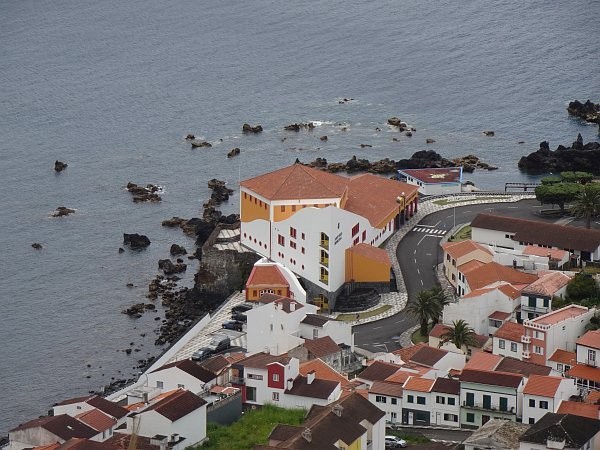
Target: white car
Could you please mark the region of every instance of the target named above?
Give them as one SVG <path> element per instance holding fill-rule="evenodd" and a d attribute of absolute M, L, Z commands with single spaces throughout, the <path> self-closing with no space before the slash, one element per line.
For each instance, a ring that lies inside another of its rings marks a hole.
<path fill-rule="evenodd" d="M 388 448 L 403 448 L 407 446 L 407 445 L 406 441 L 396 436 L 390 435 L 386 435 L 385 438 L 385 447 Z"/>

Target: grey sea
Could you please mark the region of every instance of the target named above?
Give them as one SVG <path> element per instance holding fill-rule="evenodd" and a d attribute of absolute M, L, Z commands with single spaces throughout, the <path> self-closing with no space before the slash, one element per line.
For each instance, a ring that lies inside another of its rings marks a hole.
<path fill-rule="evenodd" d="M 145 299 L 148 283 L 158 273 L 157 260 L 168 256 L 170 244 L 178 243 L 193 251 L 193 241 L 177 230 L 161 228 L 161 221 L 172 216 L 197 217 L 210 194 L 206 181 L 218 177 L 236 189 L 238 180 L 289 164 L 324 157 L 330 162 L 346 161 L 354 155 L 372 160 L 408 157 L 416 151 L 430 148 L 449 158 L 473 153 L 500 169 L 468 176 L 481 188 L 501 188 L 506 181 L 533 180 L 517 170 L 518 158 L 537 149 L 540 141 L 569 145 L 580 132 L 585 142 L 598 139 L 598 129 L 567 116 L 566 107 L 571 99 L 600 101 L 600 1 L 516 1 L 497 2 L 430 0 L 319 1 L 287 2 L 278 1 L 130 0 L 1 0 L 0 5 L 0 179 L 2 187 L 0 217 L 0 377 L 2 384 L 0 435 L 20 423 L 46 413 L 53 403 L 99 389 L 115 378 L 135 377 L 137 360 L 162 352 L 153 342 L 164 311 L 146 313 L 141 319 L 130 319 L 120 311 Z M 159 184 L 163 189 L 161 204 L 134 204 L 124 186 L 128 182 Z M 118 253 L 123 233 L 145 233 L 153 242 L 145 251 Z M 398 116 L 418 129 L 412 137 L 400 136 L 384 124 L 390 116 Z M 192 150 L 183 137 L 189 132 L 214 144 L 212 148 Z M 315 131 L 283 132 L 284 124 L 316 120 Z M 49 217 L 58 205 L 77 209 L 75 214 L 59 219 Z M 242 135 L 242 123 L 262 124 L 263 134 Z M 180 284 L 189 286 L 196 267 L 192 263 Z M 69 163 L 65 171 L 56 175 L 53 168 L 56 159 Z M 222 211 L 236 212 L 238 198 L 235 194 Z M 241 156 L 229 160 L 225 154 L 233 147 L 241 148 Z M 484 137 L 483 130 L 495 130 L 495 137 Z M 40 252 L 31 248 L 34 241 L 44 245 Z M 125 348 L 140 349 L 127 356 Z"/>

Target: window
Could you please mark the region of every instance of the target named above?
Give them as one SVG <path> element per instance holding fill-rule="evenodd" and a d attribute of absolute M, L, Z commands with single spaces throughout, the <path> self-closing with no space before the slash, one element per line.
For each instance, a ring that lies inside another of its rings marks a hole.
<path fill-rule="evenodd" d="M 474 423 L 475 419 L 474 413 L 467 413 L 466 416 L 466 422 L 470 423 Z"/>
<path fill-rule="evenodd" d="M 491 396 L 486 394 L 483 394 L 483 408 L 487 409 L 491 409 Z"/>
<path fill-rule="evenodd" d="M 542 409 L 546 409 L 547 411 L 548 407 L 548 401 L 539 401 L 539 408 Z"/>
<path fill-rule="evenodd" d="M 353 225 L 352 232 L 352 237 L 356 236 L 358 234 L 359 230 L 359 224 L 357 223 L 354 227 Z"/>
<path fill-rule="evenodd" d="M 290 237 L 292 238 L 296 238 L 296 229 L 292 227 L 290 227 Z"/>
<path fill-rule="evenodd" d="M 282 235 L 278 235 L 278 244 L 282 246 L 285 246 L 285 239 Z"/>
<path fill-rule="evenodd" d="M 451 258 L 449 254 L 448 253 L 446 258 L 448 262 L 449 260 L 450 262 Z"/>
<path fill-rule="evenodd" d="M 273 401 L 279 401 L 279 394 L 278 392 L 274 392 L 273 391 L 272 396 Z"/>
<path fill-rule="evenodd" d="M 528 306 L 531 307 L 536 307 L 537 301 L 536 297 L 530 297 L 532 296 L 528 297 Z"/>
<path fill-rule="evenodd" d="M 474 406 L 474 393 L 471 393 L 467 392 L 466 395 L 466 405 L 469 406 Z"/>
<path fill-rule="evenodd" d="M 513 352 L 517 352 L 517 344 L 513 342 L 511 342 L 511 351 Z"/>
<path fill-rule="evenodd" d="M 292 205 L 291 208 L 292 212 L 295 212 L 296 210 L 296 205 Z"/>
<path fill-rule="evenodd" d="M 290 240 L 290 247 L 294 249 L 296 249 L 296 244 L 295 242 Z"/>
<path fill-rule="evenodd" d="M 529 424 L 533 424 L 535 423 L 535 419 L 532 417 L 530 417 L 529 420 Z"/>
<path fill-rule="evenodd" d="M 500 397 L 499 400 L 499 407 L 500 411 L 508 411 L 508 398 L 504 397 Z"/>
<path fill-rule="evenodd" d="M 393 398 L 392 396 L 391 400 L 391 404 L 393 405 L 397 405 L 397 398 Z"/>
<path fill-rule="evenodd" d="M 397 418 L 397 416 L 396 412 L 391 412 L 390 414 L 391 418 L 391 422 L 395 422 Z"/>
<path fill-rule="evenodd" d="M 458 422 L 458 416 L 454 414 L 449 414 L 445 413 L 443 417 L 444 417 L 444 421 L 457 422 Z"/>
<path fill-rule="evenodd" d="M 456 260 L 454 259 L 452 259 L 452 265 L 455 266 L 456 266 Z"/>
<path fill-rule="evenodd" d="M 549 299 L 544 299 L 543 302 L 543 306 L 546 308 L 550 307 L 549 306 Z"/>
<path fill-rule="evenodd" d="M 385 396 L 376 395 L 376 397 L 375 399 L 377 403 L 387 403 L 387 400 Z"/>
<path fill-rule="evenodd" d="M 272 379 L 274 382 L 278 382 L 279 380 L 279 374 L 273 374 Z"/>
<path fill-rule="evenodd" d="M 529 399 L 529 407 L 535 407 L 535 399 Z"/>
<path fill-rule="evenodd" d="M 425 405 L 426 403 L 426 398 L 421 396 L 417 396 L 417 404 Z"/>
<path fill-rule="evenodd" d="M 363 230 L 362 235 L 362 241 L 363 243 L 366 239 L 366 230 Z"/>
<path fill-rule="evenodd" d="M 543 354 L 543 352 L 542 348 L 538 346 L 534 346 L 534 352 L 537 354 Z"/>
<path fill-rule="evenodd" d="M 441 404 L 445 404 L 445 397 L 441 396 L 436 396 L 436 403 Z"/>
<path fill-rule="evenodd" d="M 456 399 L 452 397 L 448 397 L 447 400 L 447 404 L 450 405 L 455 405 Z"/>
<path fill-rule="evenodd" d="M 410 403 L 414 403 L 414 396 L 412 395 L 408 395 L 407 398 L 407 402 Z"/>
<path fill-rule="evenodd" d="M 164 385 L 163 381 L 156 381 L 156 387 L 160 389 L 163 389 Z"/>
<path fill-rule="evenodd" d="M 303 246 L 301 249 L 301 253 L 304 254 L 305 254 L 305 249 Z"/>
<path fill-rule="evenodd" d="M 280 208 L 281 213 L 282 212 L 285 212 L 285 205 L 282 205 Z"/>
<path fill-rule="evenodd" d="M 247 377 L 249 379 L 258 380 L 262 380 L 263 378 L 263 376 L 262 375 L 254 374 L 248 374 Z"/>
<path fill-rule="evenodd" d="M 562 372 L 563 372 L 563 364 L 559 363 L 557 363 L 557 371 Z"/>
<path fill-rule="evenodd" d="M 505 340 L 500 339 L 498 343 L 500 349 L 505 349 Z"/>
<path fill-rule="evenodd" d="M 318 329 L 314 328 L 313 331 L 313 339 L 317 339 L 318 337 L 318 333 L 319 335 Z"/>
<path fill-rule="evenodd" d="M 183 389 L 185 389 L 185 385 L 183 384 L 178 384 L 178 386 L 177 384 L 178 388 Z"/>
<path fill-rule="evenodd" d="M 256 387 L 252 387 L 248 386 L 246 388 L 246 400 L 249 401 L 255 402 L 256 400 Z"/>
<path fill-rule="evenodd" d="M 304 240 L 305 240 L 305 233 L 302 233 L 301 235 L 301 239 Z"/>
<path fill-rule="evenodd" d="M 593 362 L 595 362 L 596 358 L 596 354 L 595 350 L 588 350 L 588 361 Z"/>

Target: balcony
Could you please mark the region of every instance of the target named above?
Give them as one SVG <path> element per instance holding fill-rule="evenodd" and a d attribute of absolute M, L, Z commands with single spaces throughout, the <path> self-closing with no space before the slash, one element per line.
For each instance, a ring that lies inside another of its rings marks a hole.
<path fill-rule="evenodd" d="M 597 363 L 595 359 L 586 359 L 585 362 L 585 364 L 589 366 L 596 367 L 597 365 Z"/>
<path fill-rule="evenodd" d="M 324 274 L 321 274 L 319 280 L 321 282 L 325 284 L 328 284 L 328 275 Z"/>
<path fill-rule="evenodd" d="M 320 240 L 320 246 L 325 249 L 328 250 L 329 248 L 329 239 L 325 239 L 327 240 Z"/>
<path fill-rule="evenodd" d="M 500 409 L 499 405 L 495 404 L 488 404 L 484 405 L 483 403 L 475 403 L 469 404 L 465 401 L 463 401 L 463 407 L 471 409 L 474 409 L 486 411 L 491 411 L 509 414 L 515 414 L 515 408 L 511 407 L 508 409 Z"/>
<path fill-rule="evenodd" d="M 329 259 L 330 258 L 322 257 L 320 259 L 320 264 L 326 267 L 328 267 Z"/>
<path fill-rule="evenodd" d="M 245 384 L 245 380 L 243 377 L 239 377 L 233 376 L 231 377 L 230 378 L 230 383 L 235 384 L 241 385 Z"/>
<path fill-rule="evenodd" d="M 521 337 L 521 342 L 527 344 L 531 343 L 531 336 L 523 335 Z"/>
<path fill-rule="evenodd" d="M 525 305 L 521 305 L 521 310 L 526 312 L 530 312 L 540 314 L 545 314 L 551 311 L 550 307 L 536 307 Z"/>
<path fill-rule="evenodd" d="M 528 350 L 523 350 L 521 355 L 523 359 L 529 359 L 530 357 L 530 351 Z"/>

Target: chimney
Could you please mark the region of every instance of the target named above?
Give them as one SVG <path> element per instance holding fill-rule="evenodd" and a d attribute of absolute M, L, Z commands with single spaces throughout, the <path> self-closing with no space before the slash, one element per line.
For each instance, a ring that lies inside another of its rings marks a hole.
<path fill-rule="evenodd" d="M 290 312 L 294 312 L 296 308 L 296 306 L 295 301 L 290 301 L 289 307 L 290 311 Z"/>
<path fill-rule="evenodd" d="M 305 428 L 307 429 L 303 430 L 301 434 L 304 439 L 308 442 L 311 442 L 312 440 L 312 434 L 310 428 Z"/>
<path fill-rule="evenodd" d="M 289 378 L 287 381 L 287 390 L 291 390 L 293 387 L 293 382 L 294 382 L 293 378 Z"/>
<path fill-rule="evenodd" d="M 148 396 L 148 392 L 143 392 L 142 395 L 142 400 L 144 404 L 148 404 L 149 402 Z"/>
<path fill-rule="evenodd" d="M 170 442 L 177 442 L 179 439 L 179 435 L 176 433 L 172 434 L 171 433 L 170 439 L 171 437 Z"/>
<path fill-rule="evenodd" d="M 307 384 L 311 385 L 315 378 L 315 371 L 313 370 L 307 373 Z"/>
<path fill-rule="evenodd" d="M 332 412 L 338 416 L 339 417 L 341 417 L 343 408 L 343 406 L 339 404 L 337 404 L 332 408 Z"/>

